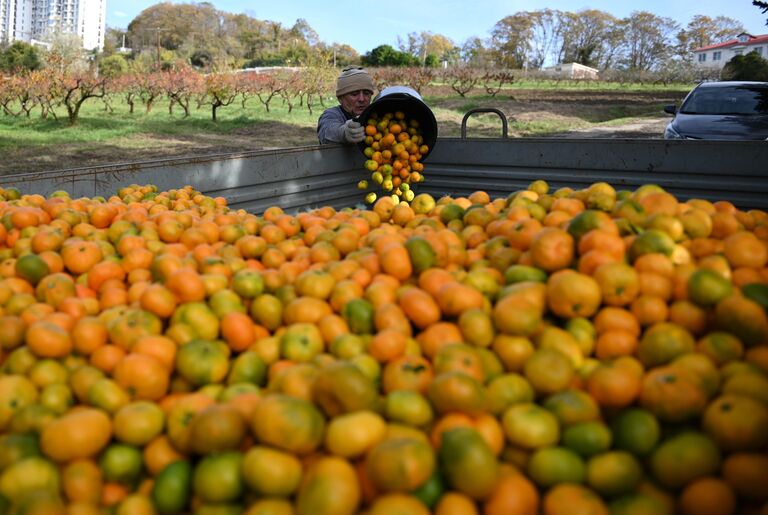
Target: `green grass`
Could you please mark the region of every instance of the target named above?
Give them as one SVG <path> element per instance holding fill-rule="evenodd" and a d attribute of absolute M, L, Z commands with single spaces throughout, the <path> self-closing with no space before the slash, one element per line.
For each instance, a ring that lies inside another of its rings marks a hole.
<path fill-rule="evenodd" d="M 212 122 L 210 106 L 204 106 L 200 109 L 191 108 L 189 117 L 184 119 L 182 110 L 175 105 L 173 115 L 169 115 L 166 101 L 157 102 L 151 112 L 146 114 L 144 106 L 137 104 L 135 112 L 130 115 L 128 105 L 117 99 L 113 103 L 114 113 L 107 112 L 100 101 L 89 101 L 84 104 L 77 125 L 68 126 L 65 110 L 57 110 L 58 119 L 41 119 L 39 109 L 34 110 L 30 118 L 0 115 L 0 151 L 7 151 L 34 146 L 40 147 L 72 143 L 95 144 L 145 135 L 178 136 L 203 133 L 226 134 L 243 127 L 258 123 L 273 122 L 299 126 L 314 126 L 323 107 L 319 104 L 313 107 L 312 116 L 306 106 L 294 106 L 292 113 L 279 99 L 271 101 L 269 114 L 257 99 L 250 99 L 244 111 L 239 102 L 218 109 L 218 122 Z M 326 100 L 326 106 L 333 105 Z"/>

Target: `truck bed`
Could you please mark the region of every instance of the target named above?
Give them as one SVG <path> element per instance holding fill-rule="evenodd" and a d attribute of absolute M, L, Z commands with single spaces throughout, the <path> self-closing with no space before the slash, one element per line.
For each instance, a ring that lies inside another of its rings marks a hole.
<path fill-rule="evenodd" d="M 566 187 L 580 188 L 603 180 L 618 189 L 633 189 L 643 184 L 658 184 L 682 200 L 693 198 L 730 201 L 742 209 L 768 209 L 768 142 L 559 139 L 441 138 L 425 162 L 425 182 L 416 187 L 418 193 L 425 192 L 437 197 L 466 195 L 477 190 L 487 191 L 492 197 L 505 196 L 537 179 L 545 179 L 553 188 Z M 232 207 L 261 213 L 269 205 L 277 205 L 289 211 L 296 211 L 324 205 L 340 208 L 359 204 L 365 194 L 356 188 L 357 181 L 368 176 L 363 167 L 364 158 L 357 148 L 332 145 L 304 147 L 147 161 L 6 176 L 0 177 L 0 187 L 15 187 L 26 193 L 48 194 L 64 189 L 74 196 L 109 196 L 123 185 L 152 183 L 165 190 L 189 184 L 208 195 L 225 197 Z"/>

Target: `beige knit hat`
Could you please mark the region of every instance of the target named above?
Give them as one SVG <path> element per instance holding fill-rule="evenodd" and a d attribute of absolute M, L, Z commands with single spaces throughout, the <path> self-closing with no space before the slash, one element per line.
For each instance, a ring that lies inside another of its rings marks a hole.
<path fill-rule="evenodd" d="M 364 90 L 374 91 L 374 86 L 372 78 L 364 68 L 357 66 L 351 66 L 343 69 L 341 75 L 338 77 L 336 85 L 336 96 L 340 97 L 353 91 Z"/>

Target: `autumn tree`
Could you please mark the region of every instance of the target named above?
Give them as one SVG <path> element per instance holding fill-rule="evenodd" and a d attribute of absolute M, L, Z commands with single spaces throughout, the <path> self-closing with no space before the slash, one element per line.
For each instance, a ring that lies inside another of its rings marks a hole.
<path fill-rule="evenodd" d="M 686 61 L 691 60 L 695 49 L 735 39 L 739 34 L 745 31 L 744 26 L 736 20 L 725 16 L 718 16 L 714 18 L 702 15 L 695 15 L 687 25 L 686 28 L 679 31 L 676 36 L 678 45 L 677 52 L 680 58 Z"/>
<path fill-rule="evenodd" d="M 621 25 L 623 35 L 621 64 L 627 69 L 645 71 L 651 70 L 671 55 L 673 46 L 672 39 L 679 29 L 676 22 L 670 18 L 665 18 L 646 11 L 636 11 L 631 13 L 629 17 L 622 20 Z"/>
<path fill-rule="evenodd" d="M 420 33 L 413 32 L 408 34 L 406 39 L 397 38 L 400 51 L 408 54 L 416 58 L 421 66 L 428 66 L 428 60 L 433 63 L 439 63 L 455 46 L 452 40 L 441 34 L 434 34 L 428 31 L 423 31 Z M 430 60 L 430 56 L 433 56 Z"/>
<path fill-rule="evenodd" d="M 587 9 L 575 13 L 567 12 L 558 13 L 560 21 L 558 29 L 560 42 L 560 48 L 555 61 L 562 63 L 574 62 L 600 69 L 610 68 L 615 62 L 621 35 L 618 25 L 618 19 L 606 12 L 593 9 Z"/>
<path fill-rule="evenodd" d="M 470 37 L 461 46 L 460 51 L 461 61 L 465 64 L 472 67 L 483 68 L 491 66 L 494 64 L 494 57 L 489 49 L 483 41 L 483 40 L 478 37 Z"/>
<path fill-rule="evenodd" d="M 232 73 L 216 73 L 207 75 L 204 79 L 204 91 L 198 100 L 198 107 L 205 105 L 211 105 L 212 120 L 215 122 L 218 120 L 217 115 L 218 109 L 233 104 L 239 93 L 237 79 Z"/>
<path fill-rule="evenodd" d="M 204 82 L 203 76 L 195 71 L 190 67 L 182 63 L 178 63 L 169 70 L 160 74 L 161 80 L 160 82 L 169 101 L 169 115 L 175 104 L 182 108 L 185 118 L 190 116 L 190 104 L 192 99 L 201 93 Z"/>
<path fill-rule="evenodd" d="M 519 12 L 504 18 L 496 23 L 491 31 L 490 50 L 496 64 L 504 68 L 520 68 L 527 67 L 533 29 L 533 21 L 527 12 Z"/>
<path fill-rule="evenodd" d="M 69 125 L 75 125 L 78 120 L 80 111 L 84 103 L 90 99 L 97 98 L 102 98 L 106 93 L 107 78 L 102 77 L 98 77 L 93 74 L 87 73 L 69 73 L 65 74 L 60 74 L 56 77 L 57 87 L 61 92 L 61 97 L 60 101 L 65 107 L 67 111 L 68 121 Z"/>

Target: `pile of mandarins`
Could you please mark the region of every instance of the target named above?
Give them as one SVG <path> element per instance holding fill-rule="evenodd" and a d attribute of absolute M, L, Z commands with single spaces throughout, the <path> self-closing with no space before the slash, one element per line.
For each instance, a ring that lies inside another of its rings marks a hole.
<path fill-rule="evenodd" d="M 189 186 L 159 193 L 154 186 L 129 185 L 110 198 L 72 198 L 63 191 L 45 197 L 4 188 L 0 196 L 0 513 L 133 514 L 476 514 L 766 514 L 768 500 L 768 216 L 764 211 L 738 209 L 728 201 L 680 200 L 653 184 L 618 192 L 608 184 L 553 191 L 541 180 L 496 200 L 479 191 L 461 198 L 419 196 L 410 204 L 384 196 L 369 209 L 322 208 L 291 215 L 274 206 L 257 215 L 227 208 L 225 199 L 207 197 Z"/>
<path fill-rule="evenodd" d="M 424 180 L 422 159 L 430 150 L 428 145 L 424 144 L 418 121 L 414 119 L 408 119 L 403 111 L 383 114 L 380 119 L 375 112 L 366 120 L 365 131 L 366 136 L 364 154 L 367 159 L 364 164 L 372 182 L 379 186 L 383 194 L 391 196 L 395 202 L 412 201 L 416 195 L 410 187 Z M 366 202 L 371 205 L 378 199 L 377 192 L 371 192 L 366 195 Z M 369 187 L 369 181 L 365 179 L 358 182 L 358 187 L 364 190 Z"/>

